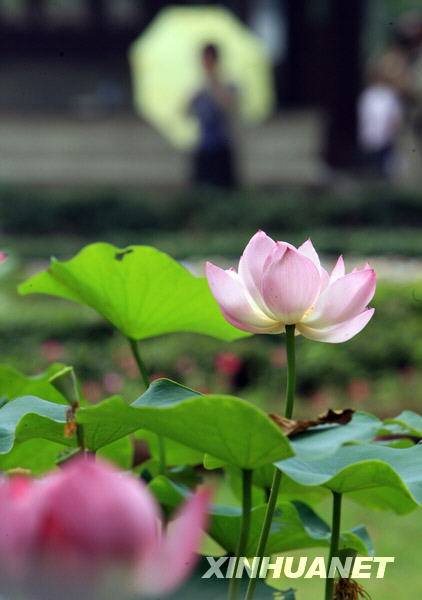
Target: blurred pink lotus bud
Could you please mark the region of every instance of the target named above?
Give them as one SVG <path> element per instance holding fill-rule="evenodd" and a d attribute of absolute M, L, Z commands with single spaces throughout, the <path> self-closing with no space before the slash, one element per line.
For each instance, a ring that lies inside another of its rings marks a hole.
<path fill-rule="evenodd" d="M 355 269 L 347 275 L 341 255 L 330 276 L 321 266 L 318 255 L 309 239 L 297 249 L 287 242 L 275 242 L 262 231 L 258 231 L 249 242 L 239 262 L 238 272 L 234 269 L 224 270 L 210 263 L 206 264 L 206 273 L 210 288 L 225 318 L 234 326 L 242 330 L 254 333 L 280 333 L 285 331 L 285 325 L 295 324 L 297 332 L 310 339 L 335 343 L 346 341 L 361 331 L 373 315 L 374 309 L 366 307 L 375 293 L 376 281 L 375 272 L 367 265 L 362 269 Z"/>
<path fill-rule="evenodd" d="M 270 361 L 273 366 L 278 367 L 282 367 L 286 366 L 287 362 L 287 353 L 285 348 L 281 346 L 277 346 L 271 350 L 270 355 Z"/>
<path fill-rule="evenodd" d="M 175 361 L 175 366 L 178 372 L 183 375 L 187 375 L 193 372 L 197 368 L 197 364 L 195 358 L 189 355 L 185 354 L 177 357 Z"/>
<path fill-rule="evenodd" d="M 169 375 L 164 372 L 155 372 L 150 375 L 150 382 L 155 381 L 159 379 L 165 379 L 169 378 Z"/>
<path fill-rule="evenodd" d="M 83 396 L 89 401 L 94 403 L 99 401 L 103 397 L 104 391 L 102 387 L 98 382 L 94 381 L 86 381 L 82 386 Z"/>
<path fill-rule="evenodd" d="M 361 401 L 365 400 L 369 397 L 370 391 L 370 387 L 368 381 L 364 379 L 356 379 L 351 381 L 348 387 L 348 392 L 351 399 L 355 401 Z"/>
<path fill-rule="evenodd" d="M 116 394 L 122 391 L 123 385 L 123 380 L 121 376 L 117 373 L 113 372 L 109 372 L 104 375 L 103 382 L 103 386 L 106 391 L 110 393 Z"/>
<path fill-rule="evenodd" d="M 8 257 L 8 254 L 3 252 L 0 252 L 0 264 L 4 262 Z"/>
<path fill-rule="evenodd" d="M 217 371 L 225 375 L 230 376 L 234 376 L 239 372 L 242 367 L 242 361 L 240 357 L 233 353 L 225 352 L 221 352 L 216 357 L 216 365 Z"/>
<path fill-rule="evenodd" d="M 0 483 L 0 591 L 15 597 L 21 594 L 26 598 L 37 600 L 105 600 L 135 596 L 154 596 L 167 593 L 177 587 L 192 570 L 205 523 L 209 492 L 203 490 L 194 495 L 187 501 L 167 534 L 160 533 L 159 506 L 143 483 L 128 474 L 119 473 L 107 464 L 88 458 L 77 458 L 61 470 L 38 482 L 28 480 L 5 480 Z"/>
<path fill-rule="evenodd" d="M 45 359 L 52 362 L 57 361 L 63 358 L 64 352 L 64 346 L 59 341 L 52 339 L 45 341 L 41 346 L 41 353 Z"/>

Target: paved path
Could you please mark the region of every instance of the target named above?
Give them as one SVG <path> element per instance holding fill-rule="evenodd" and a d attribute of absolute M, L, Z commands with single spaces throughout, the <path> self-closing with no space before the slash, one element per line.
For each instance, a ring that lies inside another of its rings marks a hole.
<path fill-rule="evenodd" d="M 175 150 L 152 129 L 135 117 L 128 116 L 122 117 L 98 118 L 89 120 L 41 115 L 24 116 L 0 115 L 0 182 L 38 185 L 87 185 L 94 184 L 142 186 L 181 186 L 186 180 L 188 169 L 188 157 L 181 152 Z M 301 184 L 314 183 L 321 175 L 321 166 L 318 159 L 320 120 L 315 114 L 308 112 L 298 112 L 279 117 L 262 126 L 241 133 L 239 137 L 243 178 L 247 184 L 260 185 Z"/>

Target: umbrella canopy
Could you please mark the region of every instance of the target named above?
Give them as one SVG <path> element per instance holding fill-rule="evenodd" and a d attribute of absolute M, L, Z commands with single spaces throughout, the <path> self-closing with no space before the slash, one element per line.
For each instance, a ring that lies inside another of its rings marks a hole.
<path fill-rule="evenodd" d="M 200 6 L 196 7 L 170 7 L 162 10 L 147 29 L 130 47 L 130 61 L 132 70 L 135 106 L 139 113 L 150 122 L 167 138 L 178 147 L 186 148 L 194 144 L 198 133 L 196 120 L 186 112 L 190 100 L 202 85 L 204 77 L 200 60 L 201 49 L 208 44 L 216 44 L 221 56 L 221 72 L 223 80 L 235 85 L 238 91 L 240 113 L 248 122 L 257 122 L 268 116 L 273 106 L 273 94 L 272 73 L 270 61 L 260 40 L 227 10 L 221 7 Z"/>

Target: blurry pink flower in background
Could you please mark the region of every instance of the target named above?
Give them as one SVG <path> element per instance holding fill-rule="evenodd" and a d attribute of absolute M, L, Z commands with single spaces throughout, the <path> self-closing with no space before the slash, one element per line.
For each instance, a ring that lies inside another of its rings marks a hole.
<path fill-rule="evenodd" d="M 278 347 L 273 348 L 270 353 L 270 361 L 272 365 L 279 368 L 283 367 L 287 365 L 287 355 L 286 350 L 285 348 L 281 346 L 276 346 Z"/>
<path fill-rule="evenodd" d="M 104 391 L 102 387 L 98 382 L 94 381 L 86 381 L 82 386 L 82 391 L 83 395 L 88 401 L 93 402 L 98 402 L 103 397 Z"/>
<path fill-rule="evenodd" d="M 3 252 L 0 252 L 0 264 L 4 262 L 8 257 L 8 254 Z"/>
<path fill-rule="evenodd" d="M 323 411 L 336 404 L 337 398 L 330 389 L 322 388 L 312 393 L 307 399 L 312 406 L 312 411 Z"/>
<path fill-rule="evenodd" d="M 54 339 L 50 339 L 45 341 L 41 346 L 41 354 L 47 361 L 52 362 L 58 361 L 62 359 L 64 354 L 64 346 L 58 341 Z"/>
<path fill-rule="evenodd" d="M 151 382 L 155 380 L 165 378 L 163 379 L 169 378 L 168 374 L 167 374 L 163 372 L 157 372 L 152 374 L 151 373 L 150 380 Z"/>
<path fill-rule="evenodd" d="M 351 381 L 348 387 L 348 393 L 351 399 L 355 401 L 361 401 L 365 400 L 369 397 L 370 391 L 370 387 L 368 381 L 364 379 L 356 379 Z"/>
<path fill-rule="evenodd" d="M 177 357 L 175 362 L 175 366 L 178 372 L 183 375 L 187 375 L 193 372 L 197 366 L 196 360 L 191 356 L 184 354 Z"/>
<path fill-rule="evenodd" d="M 144 484 L 130 475 L 117 472 L 109 464 L 79 457 L 58 471 L 38 482 L 22 478 L 0 481 L 0 590 L 14 597 L 22 593 L 27 599 L 46 600 L 108 600 L 134 595 L 151 596 L 166 594 L 183 582 L 193 568 L 206 519 L 209 491 L 203 490 L 190 497 L 177 516 L 168 533 L 160 533 L 159 520 L 159 506 Z"/>
<path fill-rule="evenodd" d="M 104 375 L 103 382 L 103 386 L 106 392 L 116 394 L 122 391 L 123 385 L 123 380 L 121 376 L 117 373 L 113 372 L 109 372 Z"/>
<path fill-rule="evenodd" d="M 218 372 L 225 375 L 230 377 L 234 376 L 239 372 L 242 367 L 242 359 L 234 353 L 226 352 L 221 353 L 217 354 L 215 361 L 216 368 Z"/>
<path fill-rule="evenodd" d="M 309 239 L 297 249 L 287 242 L 275 242 L 260 230 L 252 237 L 240 259 L 238 272 L 234 269 L 224 270 L 210 263 L 206 264 L 206 273 L 211 291 L 216 299 L 225 318 L 234 326 L 244 331 L 275 334 L 285 331 L 285 325 L 296 324 L 296 332 L 310 339 L 335 343 L 346 341 L 361 331 L 372 317 L 374 310 L 367 307 L 375 292 L 376 282 L 375 272 L 367 265 L 362 269 L 355 269 L 346 276 L 343 259 L 341 255 L 330 275 L 320 264 L 319 257 Z"/>
<path fill-rule="evenodd" d="M 115 357 L 118 364 L 126 376 L 135 379 L 139 378 L 139 370 L 137 366 L 136 362 L 134 358 L 127 349 L 126 347 L 119 347 L 115 353 Z"/>
<path fill-rule="evenodd" d="M 194 389 L 201 394 L 205 395 L 210 394 L 212 393 L 210 388 L 208 386 L 204 385 L 199 385 Z"/>

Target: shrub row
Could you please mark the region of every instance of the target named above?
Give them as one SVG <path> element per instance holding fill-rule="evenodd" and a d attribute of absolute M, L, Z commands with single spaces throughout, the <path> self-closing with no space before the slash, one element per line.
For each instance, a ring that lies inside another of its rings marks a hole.
<path fill-rule="evenodd" d="M 0 217 L 2 232 L 8 234 L 42 234 L 65 233 L 84 236 L 89 235 L 94 237 L 115 231 L 177 230 L 210 231 L 233 228 L 247 230 L 259 226 L 264 229 L 268 229 L 293 232 L 325 227 L 392 227 L 407 226 L 416 227 L 422 224 L 422 193 L 389 188 L 373 188 L 373 189 L 340 196 L 322 191 L 307 192 L 303 191 L 269 192 L 248 191 L 235 193 L 229 195 L 211 191 L 202 193 L 191 191 L 162 195 L 116 189 L 56 190 L 35 191 L 24 188 L 0 188 Z"/>

